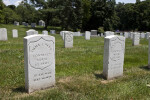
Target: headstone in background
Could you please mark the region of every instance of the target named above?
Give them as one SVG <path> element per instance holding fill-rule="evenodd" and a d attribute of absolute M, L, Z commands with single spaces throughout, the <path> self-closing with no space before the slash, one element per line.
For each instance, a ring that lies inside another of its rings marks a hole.
<path fill-rule="evenodd" d="M 65 31 L 64 34 L 64 44 L 65 48 L 72 48 L 73 46 L 73 32 Z"/>
<path fill-rule="evenodd" d="M 14 25 L 19 26 L 19 22 L 15 21 L 14 20 Z"/>
<path fill-rule="evenodd" d="M 55 85 L 55 37 L 47 35 L 32 35 L 30 36 L 24 37 L 24 54 L 25 72 L 25 88 L 28 92 L 29 93 L 33 92 L 37 90 L 45 89 Z"/>
<path fill-rule="evenodd" d="M 130 39 L 133 39 L 133 36 L 134 32 L 130 32 Z"/>
<path fill-rule="evenodd" d="M 45 30 L 43 31 L 42 32 L 43 35 L 48 35 L 48 31 Z"/>
<path fill-rule="evenodd" d="M 115 32 L 107 31 L 104 33 L 105 37 L 112 35 L 114 35 L 114 33 Z"/>
<path fill-rule="evenodd" d="M 97 36 L 97 30 L 91 30 L 91 36 Z"/>
<path fill-rule="evenodd" d="M 141 38 L 145 38 L 145 36 L 146 34 L 142 32 L 141 34 Z"/>
<path fill-rule="evenodd" d="M 146 37 L 144 38 L 149 39 L 150 33 L 150 32 L 146 32 Z"/>
<path fill-rule="evenodd" d="M 86 40 L 90 40 L 91 32 L 90 31 L 86 31 L 85 34 L 85 38 Z"/>
<path fill-rule="evenodd" d="M 31 27 L 34 28 L 36 27 L 36 23 L 31 23 Z"/>
<path fill-rule="evenodd" d="M 123 33 L 121 31 L 120 36 L 123 36 Z"/>
<path fill-rule="evenodd" d="M 104 54 L 103 58 L 104 56 L 103 61 L 103 74 L 108 80 L 111 79 L 121 76 L 123 76 L 123 69 L 124 61 L 125 45 L 125 37 L 121 36 L 112 35 L 110 36 L 105 37 L 104 44 Z"/>
<path fill-rule="evenodd" d="M 33 35 L 37 35 L 38 33 L 39 32 L 33 29 L 29 29 L 31 30 L 26 31 L 26 36 Z"/>
<path fill-rule="evenodd" d="M 26 25 L 26 22 L 22 22 L 22 25 Z"/>
<path fill-rule="evenodd" d="M 50 30 L 51 35 L 52 34 L 56 34 L 56 31 L 54 30 Z"/>
<path fill-rule="evenodd" d="M 124 36 L 125 38 L 129 38 L 129 33 L 128 32 L 124 32 Z"/>
<path fill-rule="evenodd" d="M 139 45 L 140 41 L 140 34 L 138 33 L 134 33 L 133 35 L 132 44 L 133 46 L 138 45 Z"/>
<path fill-rule="evenodd" d="M 73 32 L 73 36 L 81 36 L 80 32 Z"/>
<path fill-rule="evenodd" d="M 44 26 L 45 28 L 45 22 L 42 20 L 39 21 L 39 26 Z"/>
<path fill-rule="evenodd" d="M 18 38 L 18 30 L 14 29 L 13 28 L 12 33 L 13 38 Z"/>
<path fill-rule="evenodd" d="M 105 34 L 101 33 L 101 37 L 104 37 L 104 35 Z"/>
<path fill-rule="evenodd" d="M 4 41 L 8 40 L 7 35 L 7 29 L 5 28 L 0 28 L 0 41 Z"/>

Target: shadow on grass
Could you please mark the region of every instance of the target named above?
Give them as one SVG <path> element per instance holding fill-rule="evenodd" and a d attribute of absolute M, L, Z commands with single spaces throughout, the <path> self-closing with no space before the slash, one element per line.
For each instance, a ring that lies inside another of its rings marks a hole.
<path fill-rule="evenodd" d="M 106 79 L 101 72 L 101 74 L 98 74 L 94 73 L 94 74 L 97 80 L 98 79 L 105 79 L 106 81 Z"/>
<path fill-rule="evenodd" d="M 17 88 L 15 88 L 14 87 L 13 92 L 16 92 L 19 93 L 17 92 L 26 93 L 25 87 L 21 86 Z"/>
<path fill-rule="evenodd" d="M 148 66 L 142 66 L 138 68 L 143 69 L 149 71 L 150 71 L 150 67 L 149 69 Z"/>

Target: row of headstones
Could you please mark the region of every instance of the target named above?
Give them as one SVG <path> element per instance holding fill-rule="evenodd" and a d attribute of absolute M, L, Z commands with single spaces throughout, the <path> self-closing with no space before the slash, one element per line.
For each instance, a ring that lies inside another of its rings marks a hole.
<path fill-rule="evenodd" d="M 0 40 L 4 41 L 8 40 L 7 31 L 7 29 L 5 28 L 0 28 Z M 26 32 L 27 37 L 29 35 L 39 34 L 37 33 L 39 32 L 33 29 L 31 29 L 27 31 Z M 12 32 L 12 37 L 14 38 L 18 38 L 18 30 L 17 29 L 13 29 Z M 41 32 L 43 33 L 41 34 L 48 35 L 48 31 L 45 30 Z M 50 30 L 51 35 L 52 34 L 55 34 L 55 30 Z"/>
<path fill-rule="evenodd" d="M 30 93 L 34 91 L 47 88 L 55 85 L 55 39 L 53 36 L 45 35 L 31 35 L 24 38 L 24 45 L 25 73 L 25 87 L 29 94 Z M 104 47 L 103 66 L 103 77 L 104 75 L 107 80 L 113 79 L 117 77 L 123 76 L 124 57 L 125 51 L 125 37 L 121 36 L 113 35 L 110 36 L 106 36 L 104 42 Z M 67 31 L 61 34 L 64 34 L 65 47 L 73 47 L 73 32 Z M 149 66 L 150 64 L 150 54 L 149 56 Z M 91 34 L 88 32 L 86 32 L 86 34 Z M 150 48 L 150 44 L 149 43 L 149 48 Z M 150 49 L 149 50 L 149 55 L 150 53 Z"/>
<path fill-rule="evenodd" d="M 55 39 L 53 36 L 45 35 L 39 35 L 36 30 L 30 30 L 26 32 L 28 36 L 24 37 L 24 51 L 25 71 L 25 87 L 29 94 L 30 93 L 34 91 L 47 88 L 55 85 Z M 125 37 L 121 36 L 112 35 L 110 36 L 106 36 L 105 38 L 104 45 L 104 49 L 103 68 L 103 75 L 108 79 L 112 79 L 123 75 L 124 56 L 125 50 Z M 64 33 L 65 47 L 73 47 L 73 32 L 66 31 L 62 33 L 63 35 Z M 91 33 L 87 31 L 85 34 L 85 38 L 88 34 L 89 38 Z M 3 30 L 1 33 L 7 32 L 6 28 L 5 30 L 4 28 Z M 28 33 L 32 32 L 31 33 L 34 31 L 34 35 Z M 149 66 L 150 64 L 150 55 L 149 57 Z M 150 49 L 149 50 L 149 55 L 150 53 Z M 150 43 L 149 46 L 150 47 Z"/>
<path fill-rule="evenodd" d="M 45 22 L 42 20 L 39 21 L 39 26 L 41 26 L 45 27 Z M 35 28 L 36 27 L 36 23 L 31 23 L 31 27 Z M 24 22 L 22 22 L 22 25 L 26 26 L 30 25 L 28 23 Z M 15 21 L 14 20 L 14 25 L 19 26 L 19 22 Z"/>

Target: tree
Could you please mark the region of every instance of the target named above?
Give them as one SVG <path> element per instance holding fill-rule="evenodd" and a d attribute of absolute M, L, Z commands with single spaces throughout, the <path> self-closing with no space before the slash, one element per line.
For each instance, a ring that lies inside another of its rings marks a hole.
<path fill-rule="evenodd" d="M 0 0 L 0 22 L 1 24 L 4 20 L 4 17 L 3 10 L 5 6 L 2 0 Z"/>

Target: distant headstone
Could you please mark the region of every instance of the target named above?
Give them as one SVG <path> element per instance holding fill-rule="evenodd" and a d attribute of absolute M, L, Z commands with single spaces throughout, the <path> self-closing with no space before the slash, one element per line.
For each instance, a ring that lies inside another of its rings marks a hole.
<path fill-rule="evenodd" d="M 73 36 L 81 36 L 80 32 L 73 32 Z"/>
<path fill-rule="evenodd" d="M 129 38 L 129 33 L 127 32 L 125 32 L 124 35 L 125 38 Z"/>
<path fill-rule="evenodd" d="M 39 21 L 39 26 L 45 26 L 45 22 L 42 20 Z"/>
<path fill-rule="evenodd" d="M 86 31 L 85 34 L 85 38 L 86 40 L 90 40 L 91 32 L 90 31 Z"/>
<path fill-rule="evenodd" d="M 104 35 L 105 34 L 101 33 L 101 37 L 104 37 Z"/>
<path fill-rule="evenodd" d="M 4 41 L 8 40 L 7 35 L 7 29 L 5 28 L 0 28 L 0 41 Z"/>
<path fill-rule="evenodd" d="M 123 33 L 121 31 L 120 36 L 123 36 Z"/>
<path fill-rule="evenodd" d="M 141 38 L 145 38 L 145 33 L 141 33 Z"/>
<path fill-rule="evenodd" d="M 34 28 L 36 27 L 36 23 L 31 23 L 31 27 Z"/>
<path fill-rule="evenodd" d="M 130 32 L 130 39 L 133 39 L 133 36 L 134 32 Z"/>
<path fill-rule="evenodd" d="M 73 46 L 73 32 L 65 31 L 64 34 L 64 44 L 65 48 L 72 48 Z"/>
<path fill-rule="evenodd" d="M 147 32 L 146 35 L 146 39 L 149 39 L 150 35 L 150 32 Z"/>
<path fill-rule="evenodd" d="M 104 51 L 103 66 L 103 74 L 108 80 L 111 79 L 115 78 L 116 77 L 123 76 L 123 70 L 124 60 L 125 44 L 125 37 L 121 36 L 112 35 L 110 36 L 105 37 L 104 47 Z"/>
<path fill-rule="evenodd" d="M 43 31 L 42 32 L 43 35 L 48 35 L 48 31 L 45 30 Z"/>
<path fill-rule="evenodd" d="M 138 33 L 134 33 L 133 35 L 132 44 L 133 46 L 138 45 L 139 45 L 140 41 L 140 34 Z"/>
<path fill-rule="evenodd" d="M 55 85 L 55 38 L 53 36 L 45 35 L 32 35 L 30 36 L 24 37 L 24 53 L 25 71 L 25 88 L 28 92 L 29 93 L 33 92 L 37 90 L 45 89 Z"/>
<path fill-rule="evenodd" d="M 91 30 L 91 36 L 97 36 L 97 30 Z"/>
<path fill-rule="evenodd" d="M 19 22 L 15 21 L 14 20 L 14 25 L 19 26 Z"/>
<path fill-rule="evenodd" d="M 31 29 L 27 31 L 26 32 L 26 36 L 33 35 L 39 34 L 38 33 L 38 31 L 33 30 L 35 29 Z"/>
<path fill-rule="evenodd" d="M 25 25 L 26 23 L 27 22 L 22 22 L 22 25 Z"/>
<path fill-rule="evenodd" d="M 104 33 L 105 37 L 112 35 L 114 35 L 114 33 L 115 32 L 107 31 Z"/>
<path fill-rule="evenodd" d="M 56 34 L 56 31 L 54 30 L 50 30 L 51 35 L 52 34 Z"/>
<path fill-rule="evenodd" d="M 18 38 L 18 30 L 14 29 L 13 28 L 12 33 L 13 38 Z"/>

